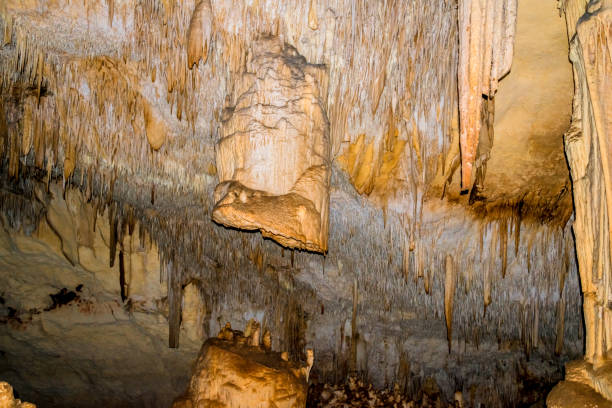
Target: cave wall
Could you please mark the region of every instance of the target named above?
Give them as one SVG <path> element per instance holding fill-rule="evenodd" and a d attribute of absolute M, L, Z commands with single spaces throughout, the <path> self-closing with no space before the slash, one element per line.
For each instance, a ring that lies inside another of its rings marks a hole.
<path fill-rule="evenodd" d="M 546 227 L 517 219 L 478 221 L 461 207 L 428 210 L 422 233 L 411 252 L 402 218 L 371 207 L 353 193 L 350 182 L 337 169 L 335 184 L 343 188 L 331 195 L 331 246 L 327 256 L 286 250 L 256 234 L 227 230 L 207 224 L 205 229 L 189 231 L 212 263 L 191 273 L 180 294 L 180 339 L 177 349 L 167 349 L 171 315 L 168 291 L 172 268 L 155 242 L 172 229 L 155 225 L 157 218 L 136 218 L 131 235 L 127 216 L 117 215 L 117 223 L 126 227 L 123 237 L 118 238 L 114 266 L 110 268 L 112 219 L 108 209 L 96 209 L 79 188 L 67 188 L 64 202 L 62 184 L 52 183 L 47 197 L 43 183 L 38 188 L 43 208 L 36 228 L 24 214 L 31 201 L 22 202 L 23 207 L 10 207 L 8 196 L 4 196 L 2 275 L 2 370 L 23 398 L 45 405 L 62 405 L 70 395 L 72 405 L 120 404 L 165 406 L 185 388 L 191 364 L 203 339 L 215 334 L 227 321 L 239 329 L 254 317 L 271 330 L 273 350 L 287 350 L 299 359 L 307 346 L 316 350 L 312 376 L 316 381 L 340 381 L 349 370 L 357 370 L 379 387 L 397 382 L 409 394 L 417 395 L 431 379 L 449 400 L 457 389 L 464 392 L 470 402 L 533 401 L 533 384 L 551 384 L 559 380 L 561 363 L 582 353 L 579 289 L 570 227 Z M 79 297 L 53 308 L 53 297 L 65 288 Z M 78 260 L 73 266 L 62 243 L 70 241 L 76 235 Z M 450 345 L 444 311 L 452 310 Z M 449 282 L 456 287 L 451 302 L 444 304 Z M 49 218 L 69 228 L 63 231 L 52 229 Z M 72 220 L 91 220 L 97 210 L 95 233 L 91 224 Z M 356 217 L 365 227 L 357 232 L 353 223 Z M 83 400 L 84 393 L 94 391 L 96 398 Z M 23 365 L 29 359 L 42 362 L 35 365 Z M 447 266 L 449 255 L 453 266 L 450 275 Z M 58 365 L 46 364 L 51 359 L 58 359 Z M 478 239 L 461 241 L 471 235 Z M 356 331 L 351 330 L 354 315 Z"/>

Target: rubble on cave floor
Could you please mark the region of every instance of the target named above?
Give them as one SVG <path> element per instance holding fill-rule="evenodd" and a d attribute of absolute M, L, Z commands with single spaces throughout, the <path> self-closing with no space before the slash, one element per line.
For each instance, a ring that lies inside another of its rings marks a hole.
<path fill-rule="evenodd" d="M 405 395 L 397 384 L 392 389 L 376 389 L 373 385 L 361 380 L 355 375 L 350 375 L 344 383 L 335 385 L 325 383 L 311 384 L 308 395 L 307 408 L 333 408 L 366 407 L 411 408 L 430 408 L 463 407 L 463 400 L 460 392 L 455 394 L 455 401 L 450 404 L 444 401 L 440 393 L 434 387 L 428 392 L 423 392 L 419 398 L 412 400 Z"/>

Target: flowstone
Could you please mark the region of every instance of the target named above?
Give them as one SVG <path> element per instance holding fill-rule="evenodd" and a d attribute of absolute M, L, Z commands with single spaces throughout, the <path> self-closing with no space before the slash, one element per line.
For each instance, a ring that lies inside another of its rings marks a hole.
<path fill-rule="evenodd" d="M 245 71 L 235 76 L 234 90 L 228 97 L 222 120 L 222 134 L 216 148 L 216 160 L 220 184 L 215 188 L 213 220 L 224 225 L 249 230 L 260 230 L 264 236 L 272 238 L 284 246 L 319 252 L 327 252 L 330 168 L 329 123 L 323 106 L 326 90 L 323 84 L 327 75 L 322 65 L 310 65 L 293 47 L 282 43 L 277 37 L 269 37 L 255 42 L 248 57 Z"/>

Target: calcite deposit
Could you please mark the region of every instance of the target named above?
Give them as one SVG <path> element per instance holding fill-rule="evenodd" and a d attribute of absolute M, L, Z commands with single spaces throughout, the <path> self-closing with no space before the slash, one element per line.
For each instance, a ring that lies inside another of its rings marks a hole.
<path fill-rule="evenodd" d="M 220 331 L 217 337 L 208 339 L 202 347 L 195 365 L 189 386 L 184 396 L 178 398 L 172 406 L 173 408 L 216 407 L 239 408 L 243 407 L 262 408 L 274 407 L 297 408 L 305 408 L 308 376 L 313 363 L 313 355 L 311 350 L 306 367 L 289 361 L 286 353 L 275 353 L 270 350 L 269 336 L 264 335 L 262 344 L 260 338 L 261 332 L 259 323 L 251 320 L 244 333 L 233 329 L 229 323 Z"/>
<path fill-rule="evenodd" d="M 484 96 L 493 99 L 496 93 L 499 80 L 510 71 L 513 55 L 517 8 L 517 0 L 460 0 L 458 4 L 459 22 L 459 61 L 458 72 L 460 140 L 461 154 L 461 184 L 464 191 L 471 188 L 473 167 L 476 155 L 481 127 L 481 112 Z"/>
<path fill-rule="evenodd" d="M 243 72 L 237 72 L 233 80 L 233 91 L 228 97 L 222 120 L 222 133 L 216 149 L 216 161 L 220 184 L 215 189 L 213 219 L 227 226 L 250 230 L 257 229 L 286 247 L 306 249 L 317 252 L 327 252 L 329 215 L 330 150 L 329 124 L 324 107 L 327 96 L 327 74 L 325 67 L 308 64 L 295 48 L 283 43 L 279 38 L 264 38 L 253 43 Z"/>
<path fill-rule="evenodd" d="M 284 404 L 304 404 L 306 384 L 328 384 L 328 405 L 368 401 L 374 404 L 459 404 L 466 407 L 541 406 L 553 386 L 563 379 L 565 362 L 578 360 L 580 376 L 568 364 L 566 380 L 548 397 L 552 406 L 588 392 L 609 399 L 610 309 L 610 86 L 610 0 L 426 0 L 398 1 L 308 0 L 36 0 L 0 0 L 0 374 L 27 400 L 44 407 L 169 406 L 181 390 L 189 390 L 181 403 L 196 405 L 199 398 L 225 404 Z M 254 319 L 260 322 L 239 335 L 224 323 L 242 328 Z M 194 360 L 199 371 L 189 386 Z"/>
<path fill-rule="evenodd" d="M 14 398 L 13 389 L 8 382 L 0 381 L 0 408 L 36 408 L 36 405 L 28 402 L 23 402 L 20 400 Z"/>
<path fill-rule="evenodd" d="M 612 35 L 612 1 L 591 1 L 586 6 L 586 12 L 578 21 L 574 13 L 567 15 L 568 33 L 574 33 L 570 40 L 570 58 L 574 67 L 575 92 L 571 127 L 565 135 L 565 145 L 572 178 L 576 219 L 573 227 L 576 238 L 576 249 L 583 296 L 583 309 L 586 333 L 584 362 L 576 363 L 566 368 L 566 381 L 558 385 L 548 397 L 548 405 L 552 407 L 582 406 L 612 406 L 612 373 L 610 366 L 609 354 L 612 347 L 611 303 L 610 280 L 612 276 L 612 269 L 610 265 L 612 221 L 609 216 L 612 212 L 612 168 L 610 162 L 612 135 Z M 584 2 L 575 0 L 565 3 L 566 12 L 573 12 L 583 6 Z"/>

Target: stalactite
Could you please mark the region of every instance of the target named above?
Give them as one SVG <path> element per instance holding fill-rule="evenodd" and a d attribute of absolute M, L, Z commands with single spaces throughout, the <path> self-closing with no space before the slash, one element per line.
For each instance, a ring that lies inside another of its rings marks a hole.
<path fill-rule="evenodd" d="M 454 261 L 451 255 L 447 255 L 445 261 L 445 273 L 444 296 L 444 306 L 446 322 L 448 346 L 449 355 L 451 353 L 452 343 L 453 308 L 456 285 L 456 277 Z"/>
<path fill-rule="evenodd" d="M 124 258 L 123 251 L 119 251 L 119 275 L 120 293 L 121 299 L 124 303 L 125 302 L 127 298 L 126 293 L 126 286 L 125 271 Z"/>
<path fill-rule="evenodd" d="M 565 337 L 565 300 L 562 296 L 558 301 L 557 316 L 556 334 L 555 351 L 554 349 L 556 355 L 560 355 L 563 349 Z"/>
<path fill-rule="evenodd" d="M 110 223 L 109 227 L 109 265 L 111 268 L 114 267 L 116 253 L 117 243 L 117 230 L 118 222 L 117 213 L 117 209 L 115 205 L 111 205 L 108 207 L 109 223 Z"/>
<path fill-rule="evenodd" d="M 318 22 L 317 13 L 317 4 L 316 0 L 311 0 L 309 9 L 308 18 L 308 25 L 311 30 L 317 30 L 319 26 Z"/>
<path fill-rule="evenodd" d="M 205 63 L 207 62 L 212 34 L 213 18 L 212 6 L 210 0 L 200 0 L 197 4 L 192 16 L 189 26 L 187 44 L 188 42 L 188 66 L 190 69 L 201 60 Z"/>
<path fill-rule="evenodd" d="M 201 222 L 204 210 L 213 207 L 201 163 L 211 162 L 211 144 L 218 139 L 219 118 L 214 116 L 223 100 L 227 71 L 243 66 L 251 38 L 269 29 L 291 39 L 328 32 L 331 40 L 326 50 L 315 49 L 306 42 L 298 44 L 309 60 L 325 63 L 330 74 L 327 95 L 330 119 L 335 153 L 359 137 L 362 128 L 368 130 L 363 142 L 379 148 L 385 144 L 384 132 L 370 132 L 373 123 L 385 123 L 389 111 L 396 111 L 400 139 L 407 139 L 404 178 L 412 185 L 405 203 L 411 218 L 407 233 L 394 224 L 395 209 L 387 206 L 386 221 L 366 204 L 357 213 L 336 202 L 330 212 L 334 227 L 329 240 L 335 243 L 325 261 L 345 280 L 358 282 L 361 302 L 373 310 L 408 310 L 429 319 L 446 312 L 446 277 L 437 272 L 445 259 L 439 249 L 449 246 L 449 235 L 431 232 L 436 228 L 445 229 L 453 236 L 472 233 L 470 221 L 445 219 L 442 226 L 432 226 L 425 200 L 433 162 L 450 146 L 445 123 L 450 122 L 449 110 L 456 106 L 454 69 L 456 33 L 452 2 L 434 0 L 421 6 L 390 5 L 386 8 L 355 2 L 352 18 L 327 17 L 319 7 L 317 33 L 304 23 L 309 3 L 317 10 L 316 0 L 309 1 L 299 15 L 300 26 L 274 16 L 275 2 L 253 2 L 252 9 L 233 12 L 221 2 L 214 18 L 214 46 L 207 49 L 207 63 L 193 69 L 185 53 L 189 11 L 164 6 L 164 17 L 147 2 L 134 11 L 139 30 L 121 58 L 67 63 L 55 78 L 44 76 L 55 98 L 41 98 L 40 107 L 32 109 L 33 148 L 38 168 L 56 171 L 53 162 L 63 163 L 66 148 L 76 148 L 76 176 L 80 166 L 87 167 L 95 203 L 100 196 L 142 204 L 133 217 L 138 219 L 141 248 L 154 241 L 164 259 L 174 261 L 167 272 L 169 281 L 187 264 L 199 270 L 208 287 L 202 290 L 218 305 L 282 303 L 288 294 L 282 288 L 269 292 L 274 280 L 260 282 L 269 265 L 288 264 L 274 259 L 278 248 L 270 243 Z M 520 323 L 513 298 L 521 298 L 528 313 L 539 313 L 542 339 L 551 339 L 555 331 L 555 309 L 547 282 L 556 283 L 555 267 L 543 268 L 541 262 L 548 248 L 544 234 L 532 234 L 538 228 L 525 221 L 520 229 L 514 224 L 515 254 L 506 254 L 508 263 L 518 262 L 515 251 L 527 252 L 530 273 L 509 273 L 501 284 L 496 263 L 504 256 L 494 222 L 482 230 L 479 247 L 457 245 L 454 306 L 450 308 L 456 327 L 474 334 L 476 343 L 487 341 L 497 330 L 502 340 L 514 340 Z M 155 107 L 159 119 L 180 132 L 166 138 L 166 148 L 153 152 L 145 137 L 145 103 L 158 91 Z M 177 300 L 181 289 L 168 292 L 170 344 L 178 345 Z M 309 272 L 313 254 L 291 252 L 291 269 Z M 385 48 L 386 60 L 370 63 L 373 53 L 359 53 L 360 42 L 370 49 Z M 312 311 L 313 292 L 296 293 L 308 314 Z M 36 74 L 37 52 L 18 61 Z M 261 243 L 261 262 L 252 263 L 244 257 Z M 129 170 L 108 183 L 114 161 Z M 131 230 L 130 215 L 116 223 L 117 234 Z M 150 49 L 139 65 L 122 64 L 120 59 L 141 58 L 145 48 Z M 424 280 L 425 296 L 421 285 L 404 282 L 407 273 Z M 136 79 L 149 89 L 128 91 L 125 87 Z M 135 184 L 151 187 L 151 195 L 128 190 Z M 537 300 L 530 292 L 535 286 L 541 291 L 542 305 L 533 312 Z M 194 151 L 193 159 L 174 155 L 183 146 Z M 59 146 L 54 154 L 54 134 L 68 134 L 69 145 L 59 136 Z M 576 299 L 566 299 L 568 326 Z M 45 60 L 45 72 L 56 64 L 55 56 Z M 102 71 L 112 90 L 99 86 Z M 134 68 L 136 78 L 123 81 L 114 72 L 129 77 Z M 202 267 L 213 257 L 217 267 Z M 169 113 L 170 109 L 183 119 L 181 124 Z M 335 311 L 325 305 L 326 319 Z M 347 61 L 340 70 L 333 61 Z M 462 279 L 466 270 L 476 279 Z M 480 319 L 482 305 L 490 312 Z M 455 328 L 456 341 L 465 335 Z M 243 249 L 236 251 L 236 242 L 244 242 Z M 394 26 L 397 30 L 382 30 L 383 26 Z M 20 155 L 28 147 L 21 142 Z M 155 88 L 167 80 L 168 87 Z M 440 90 L 433 98 L 430 89 Z M 374 115 L 368 105 L 376 105 Z M 347 225 L 360 225 L 351 231 Z M 85 99 L 85 88 L 92 98 Z M 109 214 L 116 204 L 107 207 Z"/>
<path fill-rule="evenodd" d="M 358 288 L 358 284 L 356 278 L 353 283 L 352 295 L 353 297 L 352 309 L 351 326 L 351 339 L 350 362 L 350 370 L 355 371 L 357 367 L 357 343 L 359 335 L 357 329 L 357 318 L 359 298 Z"/>
<path fill-rule="evenodd" d="M 483 311 L 483 316 L 485 316 L 487 308 L 491 303 L 492 299 L 491 292 L 491 275 L 495 270 L 495 266 L 496 254 L 495 250 L 497 247 L 497 240 L 498 234 L 494 234 L 491 230 L 491 233 L 489 234 L 491 241 L 489 245 L 490 250 L 489 257 L 489 265 L 485 266 L 484 269 L 483 280 L 484 278 L 483 287 L 483 302 L 484 306 Z"/>
<path fill-rule="evenodd" d="M 480 118 L 483 95 L 493 98 L 497 90 L 497 83 L 510 69 L 512 63 L 514 36 L 516 22 L 517 0 L 488 0 L 484 1 L 470 0 L 460 0 L 458 5 L 459 19 L 459 62 L 458 69 L 461 159 L 461 186 L 464 191 L 470 190 L 472 183 L 472 169 L 476 154 L 481 124 Z"/>
<path fill-rule="evenodd" d="M 182 301 L 182 296 L 181 273 L 171 260 L 166 266 L 167 280 L 168 305 L 169 343 L 169 348 L 178 348 L 179 344 L 179 339 L 182 311 L 181 307 Z"/>
<path fill-rule="evenodd" d="M 506 275 L 508 255 L 507 251 L 508 245 L 508 233 L 509 235 L 508 228 L 507 220 L 504 216 L 500 221 L 499 224 L 500 246 L 501 266 L 502 279 L 504 279 Z"/>

